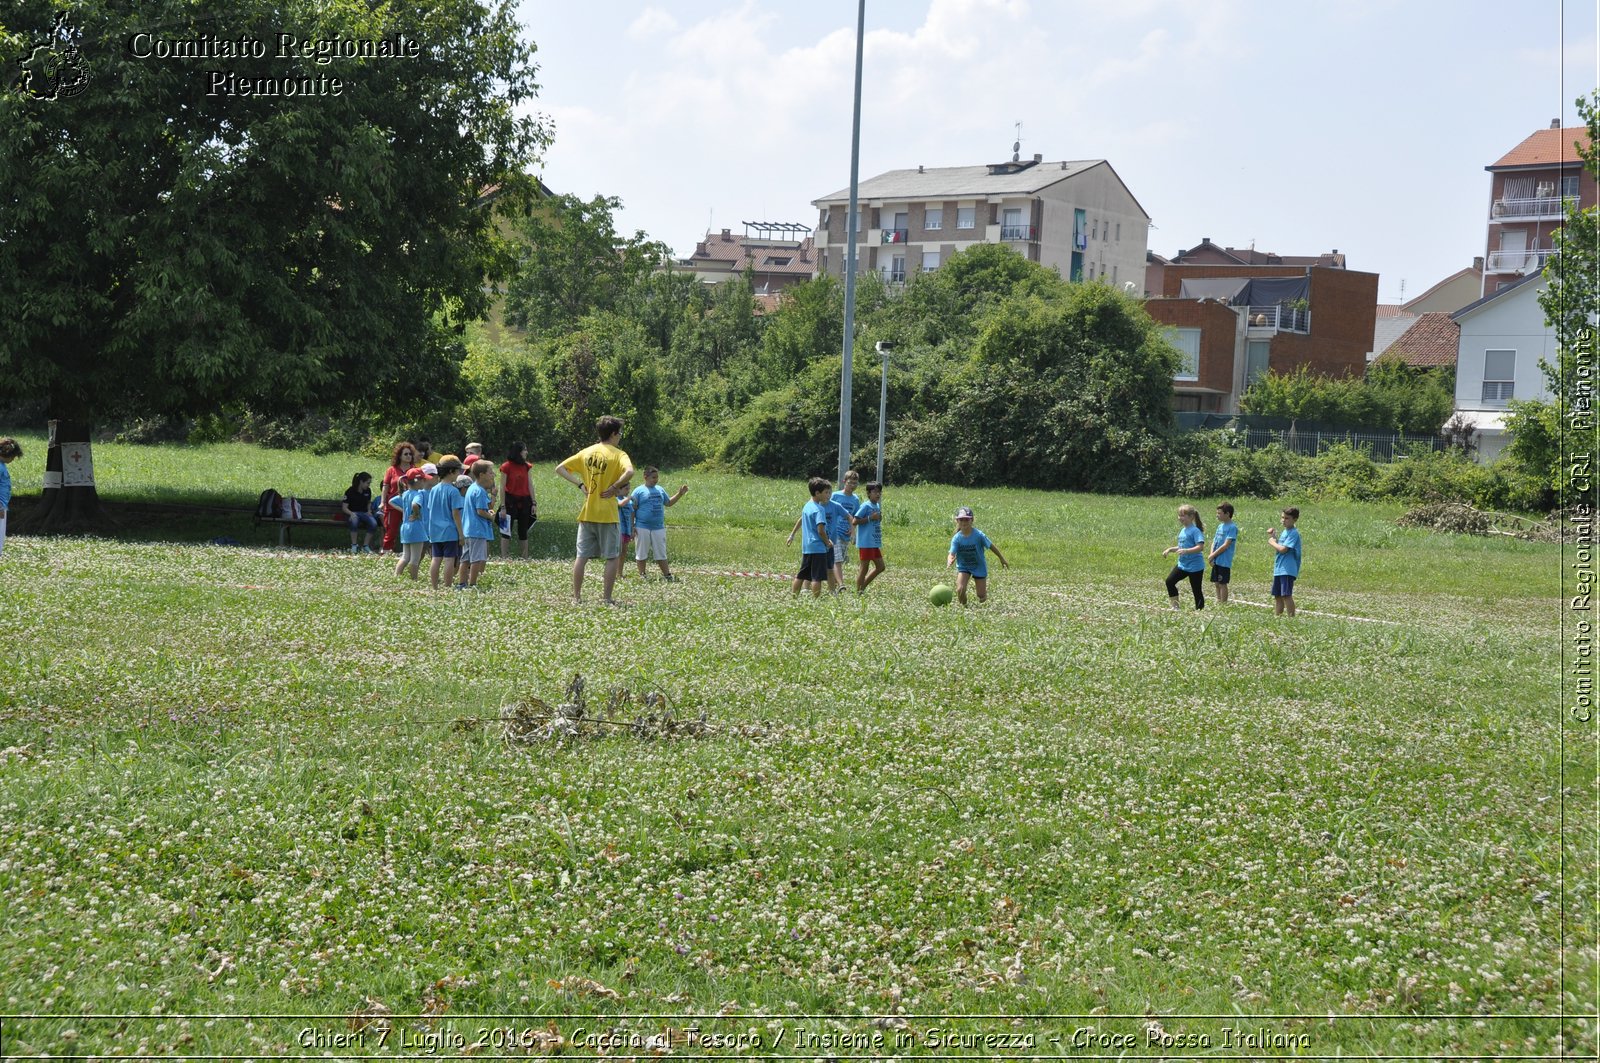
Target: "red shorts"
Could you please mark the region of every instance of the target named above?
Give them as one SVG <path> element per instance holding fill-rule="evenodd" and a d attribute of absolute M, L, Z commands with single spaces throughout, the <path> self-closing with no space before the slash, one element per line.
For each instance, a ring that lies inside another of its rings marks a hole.
<path fill-rule="evenodd" d="M 634 537 L 631 535 L 625 535 L 620 538 L 620 545 L 625 547 L 628 544 L 633 541 Z"/>
<path fill-rule="evenodd" d="M 882 559 L 882 552 L 881 548 L 872 548 L 862 547 L 858 549 L 858 558 L 863 562 Z"/>

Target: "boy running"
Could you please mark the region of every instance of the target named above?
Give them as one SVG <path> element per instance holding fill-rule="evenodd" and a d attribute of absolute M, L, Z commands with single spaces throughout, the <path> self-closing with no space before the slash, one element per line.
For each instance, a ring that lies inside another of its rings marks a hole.
<path fill-rule="evenodd" d="M 998 548 L 982 531 L 975 528 L 973 510 L 963 505 L 955 514 L 957 529 L 950 542 L 947 566 L 955 565 L 957 570 L 957 598 L 964 607 L 967 603 L 967 587 L 970 579 L 975 585 L 979 603 L 986 602 L 987 563 L 985 551 L 993 551 L 1003 567 L 1010 567 Z"/>

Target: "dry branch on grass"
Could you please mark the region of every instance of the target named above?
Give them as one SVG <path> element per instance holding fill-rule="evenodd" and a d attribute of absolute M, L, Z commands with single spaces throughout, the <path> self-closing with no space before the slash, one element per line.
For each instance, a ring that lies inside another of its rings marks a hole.
<path fill-rule="evenodd" d="M 1397 519 L 1396 523 L 1405 527 L 1418 527 L 1435 531 L 1461 534 L 1498 535 L 1538 542 L 1560 542 L 1561 526 L 1558 519 L 1538 521 L 1508 513 L 1481 510 L 1464 503 L 1444 502 L 1428 504 L 1414 508 Z"/>

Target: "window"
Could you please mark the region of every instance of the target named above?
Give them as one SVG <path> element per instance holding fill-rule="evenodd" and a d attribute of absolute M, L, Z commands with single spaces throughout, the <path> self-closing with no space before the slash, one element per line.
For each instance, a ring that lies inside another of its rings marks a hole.
<path fill-rule="evenodd" d="M 958 207 L 957 216 L 957 229 L 971 229 L 975 228 L 975 207 Z"/>
<path fill-rule="evenodd" d="M 1565 198 L 1576 198 L 1579 194 L 1579 175 L 1566 175 L 1561 178 L 1561 195 Z"/>
<path fill-rule="evenodd" d="M 1168 328 L 1167 333 L 1167 340 L 1180 351 L 1182 358 L 1179 369 L 1175 375 L 1175 379 L 1193 381 L 1198 379 L 1199 353 L 1201 330 L 1196 328 Z"/>
<path fill-rule="evenodd" d="M 1090 239 L 1098 239 L 1098 219 L 1094 219 L 1091 224 L 1091 230 Z"/>
<path fill-rule="evenodd" d="M 766 260 L 766 265 L 773 266 L 789 266 L 792 262 L 792 256 L 781 257 L 769 256 Z"/>
<path fill-rule="evenodd" d="M 1515 364 L 1516 354 L 1515 350 L 1485 350 L 1485 356 L 1482 401 L 1486 406 L 1503 406 L 1513 397 Z"/>
<path fill-rule="evenodd" d="M 938 230 L 942 229 L 942 208 L 929 208 L 925 209 L 924 226 L 925 230 Z"/>
<path fill-rule="evenodd" d="M 892 283 L 904 282 L 906 278 L 906 258 L 902 255 L 897 255 L 892 258 L 890 267 L 884 271 L 884 279 Z"/>
<path fill-rule="evenodd" d="M 937 269 L 940 264 L 940 252 L 936 251 L 924 251 L 922 255 L 922 270 L 929 271 Z"/>
<path fill-rule="evenodd" d="M 1120 242 L 1120 222 L 1118 222 L 1115 227 L 1116 231 L 1115 239 Z"/>

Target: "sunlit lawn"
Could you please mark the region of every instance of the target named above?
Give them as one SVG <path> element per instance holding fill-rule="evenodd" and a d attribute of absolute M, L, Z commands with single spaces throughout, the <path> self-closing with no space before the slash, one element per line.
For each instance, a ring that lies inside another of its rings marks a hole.
<path fill-rule="evenodd" d="M 735 1013 L 707 1030 L 756 1032 L 737 1051 L 788 1055 L 804 1032 L 884 1036 L 883 1048 L 800 1047 L 810 1056 L 953 1050 L 927 1031 L 1034 1033 L 1036 1055 L 1157 1051 L 1143 1017 L 1224 1055 L 1223 1026 L 1300 1039 L 1298 1054 L 1543 1054 L 1594 1049 L 1593 1022 L 1556 1016 L 1593 1006 L 1593 839 L 1571 821 L 1562 847 L 1557 547 L 1398 529 L 1399 507 L 1301 504 L 1307 556 L 1293 622 L 1271 616 L 1265 534 L 1282 503 L 1240 499 L 1234 607 L 1172 613 L 1162 587 L 1177 501 L 926 487 L 886 492 L 888 572 L 863 600 L 794 600 L 780 580 L 733 573 L 791 572 L 798 554 L 782 541 L 805 498 L 803 485 L 690 472 L 662 477 L 692 491 L 669 515 L 677 585 L 626 577 L 619 612 L 567 600 L 575 492 L 539 464 L 535 563 L 492 564 L 481 595 L 432 594 L 392 577 L 387 561 L 336 553 L 340 532 L 297 533 L 295 551 L 120 540 L 9 540 L 0 566 L 6 651 L 0 663 L 0 978 L 6 1011 L 59 1017 L 5 1020 L 6 1054 L 379 1052 L 375 1026 L 363 1044 L 305 1046 L 304 1028 L 353 1036 L 351 1016 L 378 1003 L 395 1014 L 393 1038 L 430 1032 L 454 1055 L 499 1015 L 529 1048 L 574 1047 L 575 1027 L 671 1037 L 699 1014 Z M 335 498 L 365 461 L 234 448 L 101 447 L 96 452 L 101 489 L 113 499 L 253 502 L 260 488 Z M 518 748 L 500 742 L 499 709 L 531 695 L 556 703 L 574 672 L 586 676 L 594 713 L 612 686 L 664 693 L 680 718 L 707 717 L 706 737 L 606 737 Z M 1012 562 L 981 609 L 930 607 L 957 504 L 969 504 Z M 1594 804 L 1593 756 L 1569 756 L 1566 809 L 1575 822 Z M 17 485 L 35 491 L 44 447 L 25 438 Z M 265 544 L 245 517 L 201 530 Z M 930 1019 L 939 1014 L 1016 1014 L 1024 1021 Z M 169 1016 L 326 1014 L 317 1020 Z"/>

